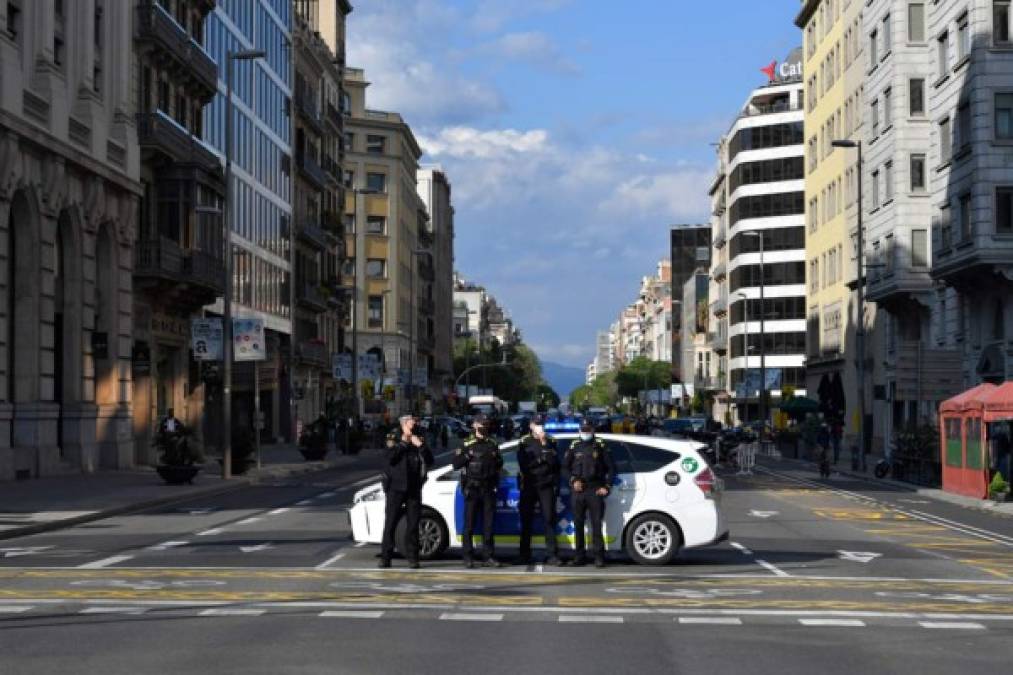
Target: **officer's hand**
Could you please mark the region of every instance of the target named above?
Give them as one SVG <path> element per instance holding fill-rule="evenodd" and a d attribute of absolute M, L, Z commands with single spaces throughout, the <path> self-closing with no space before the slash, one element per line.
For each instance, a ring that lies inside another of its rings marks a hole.
<path fill-rule="evenodd" d="M 604 497 L 608 495 L 608 491 L 606 488 L 602 487 L 596 490 L 596 494 L 599 496 Z"/>
<path fill-rule="evenodd" d="M 420 447 L 424 444 L 423 443 L 422 439 L 417 436 L 412 435 L 414 436 L 411 436 L 411 444 L 417 448 Z"/>

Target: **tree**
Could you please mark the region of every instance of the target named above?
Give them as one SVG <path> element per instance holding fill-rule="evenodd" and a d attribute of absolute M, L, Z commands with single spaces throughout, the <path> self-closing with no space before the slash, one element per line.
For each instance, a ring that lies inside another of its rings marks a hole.
<path fill-rule="evenodd" d="M 618 389 L 616 385 L 616 373 L 610 372 L 598 376 L 590 385 L 582 385 L 576 388 L 570 395 L 570 403 L 576 407 L 585 409 L 591 407 L 614 407 L 618 400 Z"/>
<path fill-rule="evenodd" d="M 487 346 L 483 347 L 470 338 L 455 342 L 454 351 L 454 364 L 455 380 L 470 366 L 470 382 L 492 390 L 501 399 L 514 402 L 524 400 L 539 400 L 540 387 L 545 385 L 547 390 L 547 400 L 554 399 L 558 405 L 558 395 L 546 386 L 543 379 L 540 362 L 532 350 L 520 341 L 503 346 L 493 339 Z M 473 367 L 482 364 L 489 366 L 482 368 Z"/>
<path fill-rule="evenodd" d="M 551 408 L 558 408 L 561 401 L 560 397 L 550 385 L 543 383 L 536 388 L 536 395 L 535 399 L 539 412 L 544 412 Z"/>
<path fill-rule="evenodd" d="M 651 361 L 645 357 L 638 357 L 622 368 L 614 375 L 619 395 L 623 397 L 634 397 L 642 390 L 668 389 L 671 385 L 671 364 L 663 361 Z"/>

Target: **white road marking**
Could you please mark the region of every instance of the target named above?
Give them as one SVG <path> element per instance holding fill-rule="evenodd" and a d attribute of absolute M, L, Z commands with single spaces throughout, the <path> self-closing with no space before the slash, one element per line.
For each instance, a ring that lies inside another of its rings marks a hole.
<path fill-rule="evenodd" d="M 290 508 L 284 507 L 282 508 L 277 508 L 269 512 L 268 515 L 280 515 L 290 511 Z"/>
<path fill-rule="evenodd" d="M 11 613 L 23 613 L 34 609 L 34 606 L 30 605 L 21 606 L 19 605 L 0 605 L 0 614 Z"/>
<path fill-rule="evenodd" d="M 372 476 L 350 484 L 348 487 L 360 487 L 370 483 L 379 481 L 379 476 Z"/>
<path fill-rule="evenodd" d="M 838 550 L 838 558 L 843 561 L 857 562 L 862 563 L 868 563 L 882 556 L 884 554 L 872 552 L 862 552 Z"/>
<path fill-rule="evenodd" d="M 340 560 L 346 555 L 346 551 L 343 550 L 338 552 L 333 556 L 327 560 L 322 563 L 318 565 L 313 569 L 317 570 L 324 570 L 328 569 L 331 564 Z"/>
<path fill-rule="evenodd" d="M 557 618 L 559 623 L 608 623 L 619 624 L 624 622 L 623 616 L 610 616 L 606 615 L 602 616 L 590 615 L 561 615 Z"/>
<path fill-rule="evenodd" d="M 332 491 L 328 491 L 320 494 L 315 497 L 317 499 L 328 499 L 334 497 L 337 493 Z"/>
<path fill-rule="evenodd" d="M 803 618 L 798 620 L 801 625 L 815 627 L 866 627 L 865 622 L 857 619 L 835 619 L 817 618 L 809 619 Z"/>
<path fill-rule="evenodd" d="M 247 546 L 239 546 L 240 551 L 244 553 L 248 553 L 259 552 L 267 550 L 274 548 L 273 545 L 268 542 L 262 544 Z"/>
<path fill-rule="evenodd" d="M 920 621 L 919 626 L 930 629 L 945 629 L 968 630 L 985 630 L 985 626 L 979 623 L 971 622 L 942 622 Z"/>
<path fill-rule="evenodd" d="M 212 608 L 201 611 L 198 615 L 206 617 L 211 616 L 260 616 L 266 613 L 265 609 L 242 608 L 232 608 L 224 607 L 222 608 Z"/>
<path fill-rule="evenodd" d="M 16 547 L 0 548 L 0 557 L 9 558 L 34 555 L 38 555 L 48 551 L 54 548 L 54 546 L 34 546 L 30 547 Z"/>
<path fill-rule="evenodd" d="M 774 574 L 779 577 L 790 577 L 791 575 L 783 570 L 768 562 L 760 559 L 756 559 L 755 562 L 760 566 L 766 569 Z"/>
<path fill-rule="evenodd" d="M 367 545 L 367 542 L 358 542 L 353 546 L 356 548 L 361 548 Z"/>
<path fill-rule="evenodd" d="M 742 620 L 734 617 L 678 617 L 678 623 L 683 624 L 725 625 L 742 625 Z"/>
<path fill-rule="evenodd" d="M 100 606 L 98 607 L 88 607 L 81 610 L 78 614 L 127 614 L 138 615 L 146 612 L 148 608 L 133 606 Z"/>
<path fill-rule="evenodd" d="M 779 515 L 779 511 L 768 511 L 750 510 L 748 514 L 750 516 L 759 518 L 764 519 Z"/>
<path fill-rule="evenodd" d="M 77 566 L 78 569 L 99 569 L 107 567 L 132 559 L 134 555 L 118 555 L 87 563 Z"/>
<path fill-rule="evenodd" d="M 207 530 L 197 533 L 197 536 L 214 536 L 220 534 L 224 531 L 223 528 L 215 528 Z"/>
<path fill-rule="evenodd" d="M 301 501 L 296 503 L 296 506 L 305 507 L 303 506 L 308 506 L 312 504 L 312 500 L 303 500 Z"/>
<path fill-rule="evenodd" d="M 152 551 L 163 551 L 168 549 L 187 545 L 190 542 L 186 541 L 168 541 L 159 544 L 147 547 L 146 551 L 147 550 Z"/>
<path fill-rule="evenodd" d="M 750 556 L 754 555 L 752 551 L 748 548 L 739 543 L 735 542 L 730 542 L 730 545 L 738 550 L 745 555 Z"/>
<path fill-rule="evenodd" d="M 241 525 L 252 524 L 260 521 L 263 519 L 260 517 L 250 517 L 243 520 L 237 522 L 236 524 Z"/>
<path fill-rule="evenodd" d="M 318 616 L 322 618 L 338 618 L 361 619 L 379 619 L 384 615 L 384 611 L 365 611 L 343 610 L 322 611 Z"/>
<path fill-rule="evenodd" d="M 481 613 L 454 613 L 444 613 L 440 615 L 439 619 L 449 621 L 474 621 L 495 622 L 503 620 L 503 614 Z"/>

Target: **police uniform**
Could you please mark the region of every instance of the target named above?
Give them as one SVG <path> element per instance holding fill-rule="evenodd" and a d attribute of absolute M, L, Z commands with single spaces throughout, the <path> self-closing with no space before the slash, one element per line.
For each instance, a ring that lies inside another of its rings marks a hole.
<path fill-rule="evenodd" d="M 601 439 L 593 438 L 587 441 L 579 440 L 574 441 L 565 456 L 565 464 L 569 477 L 575 533 L 575 564 L 582 564 L 586 561 L 585 532 L 586 515 L 590 515 L 592 530 L 592 538 L 596 565 L 604 564 L 605 548 L 603 534 L 603 524 L 606 496 L 597 495 L 597 490 L 604 488 L 607 492 L 611 489 L 616 473 L 615 464 L 605 443 Z M 582 483 L 582 491 L 577 491 L 574 486 L 578 481 Z"/>
<path fill-rule="evenodd" d="M 413 567 L 417 566 L 419 555 L 419 523 L 421 511 L 421 494 L 426 475 L 427 467 L 434 463 L 434 458 L 430 449 L 424 444 L 418 447 L 402 438 L 393 439 L 388 435 L 387 460 L 382 481 L 385 492 L 385 518 L 381 548 L 381 567 L 389 567 L 394 548 L 394 533 L 402 515 L 406 516 L 407 540 L 407 550 L 402 552 Z"/>
<path fill-rule="evenodd" d="M 532 435 L 524 435 L 518 445 L 517 457 L 520 470 L 520 498 L 519 507 L 521 526 L 519 554 L 522 561 L 529 561 L 531 556 L 531 536 L 536 504 L 540 506 L 544 526 L 546 553 L 549 561 L 557 561 L 556 520 L 556 499 L 559 486 L 560 466 L 555 440 L 546 435 L 544 439 L 544 444 Z"/>
<path fill-rule="evenodd" d="M 472 435 L 464 443 L 462 448 L 457 450 L 452 463 L 455 469 L 462 470 L 461 487 L 465 504 L 464 528 L 462 533 L 463 559 L 470 567 L 473 563 L 473 536 L 475 516 L 478 509 L 482 509 L 483 541 L 483 553 L 487 563 L 496 564 L 494 557 L 494 519 L 496 511 L 496 497 L 503 460 L 496 442 L 487 436 L 482 438 Z"/>

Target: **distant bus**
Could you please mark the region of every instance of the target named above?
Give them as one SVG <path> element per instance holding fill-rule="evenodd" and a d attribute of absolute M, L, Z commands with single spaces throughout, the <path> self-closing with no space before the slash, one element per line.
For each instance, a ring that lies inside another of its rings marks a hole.
<path fill-rule="evenodd" d="M 497 397 L 492 395 L 477 395 L 469 398 L 469 407 L 472 414 L 481 412 L 487 415 L 495 414 L 500 415 L 506 415 L 509 411 L 509 405 Z"/>

